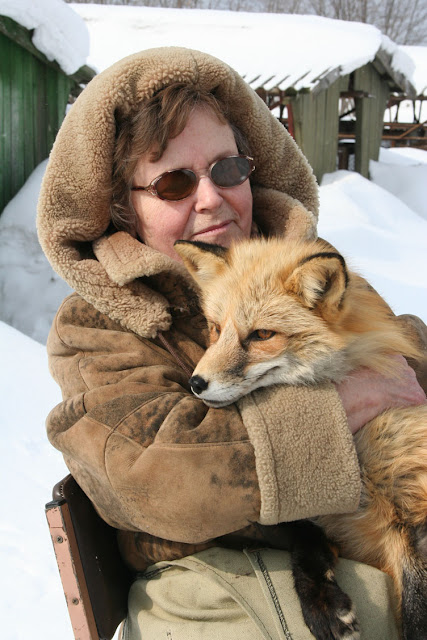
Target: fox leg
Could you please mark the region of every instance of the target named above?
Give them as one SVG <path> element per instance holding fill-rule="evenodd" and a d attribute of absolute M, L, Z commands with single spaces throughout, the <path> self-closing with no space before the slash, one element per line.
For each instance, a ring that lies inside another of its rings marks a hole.
<path fill-rule="evenodd" d="M 355 440 L 361 463 L 364 488 L 359 512 L 351 528 L 346 547 L 350 548 L 349 541 L 361 560 L 378 567 L 389 574 L 393 579 L 399 602 L 399 612 L 404 640 L 427 640 L 427 439 L 426 435 L 427 419 L 427 404 L 385 412 L 356 434 Z"/>
<path fill-rule="evenodd" d="M 286 550 L 291 552 L 292 569 L 295 589 L 299 599 L 304 620 L 314 637 L 318 640 L 359 640 L 359 627 L 351 600 L 341 589 L 336 582 L 334 572 L 336 553 L 322 529 L 309 520 L 301 520 L 272 526 L 256 525 L 264 540 L 268 542 L 273 548 Z"/>
<path fill-rule="evenodd" d="M 402 574 L 402 595 L 401 612 L 403 640 L 425 640 L 427 636 L 427 521 L 423 524 L 412 528 L 409 532 L 409 545 L 411 549 L 410 555 L 404 559 Z"/>
<path fill-rule="evenodd" d="M 355 441 L 361 467 L 362 491 L 359 509 L 354 513 L 318 517 L 316 521 L 324 528 L 327 536 L 337 544 L 343 557 L 369 564 L 389 574 L 393 580 L 398 603 L 397 617 L 402 626 L 404 640 L 427 640 L 427 440 L 426 436 L 427 416 L 427 405 L 387 411 L 367 425 L 356 434 Z"/>
<path fill-rule="evenodd" d="M 402 640 L 427 640 L 427 520 L 421 524 L 411 524 L 403 523 L 398 526 L 391 527 L 381 540 L 381 544 L 373 545 L 370 551 L 370 562 L 390 575 L 394 583 L 395 592 L 398 600 L 398 616 L 401 626 Z M 372 553 L 376 547 L 377 552 L 375 564 Z M 366 555 L 361 561 L 368 561 Z M 382 558 L 379 564 L 377 558 Z"/>
<path fill-rule="evenodd" d="M 317 640 L 357 640 L 359 636 L 359 627 L 351 600 L 348 595 L 343 592 L 335 580 L 334 570 L 336 555 L 322 529 L 310 521 L 292 522 L 293 534 L 292 565 L 295 588 L 299 597 L 304 619 L 311 632 Z"/>

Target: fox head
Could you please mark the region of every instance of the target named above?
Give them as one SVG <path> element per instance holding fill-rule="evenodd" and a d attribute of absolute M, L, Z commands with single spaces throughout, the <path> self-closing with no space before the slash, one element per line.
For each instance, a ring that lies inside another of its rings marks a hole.
<path fill-rule="evenodd" d="M 357 366 L 366 365 L 382 370 L 387 368 L 386 352 L 405 353 L 414 349 L 392 324 L 391 312 L 382 300 L 360 277 L 348 272 L 344 258 L 330 245 L 323 241 L 303 242 L 275 238 L 249 240 L 232 245 L 230 249 L 198 242 L 177 241 L 175 247 L 201 291 L 203 308 L 209 327 L 210 345 L 194 371 L 190 383 L 193 392 L 209 406 L 218 407 L 227 405 L 259 387 L 280 383 L 292 385 L 320 383 L 327 380 L 338 381 Z"/>

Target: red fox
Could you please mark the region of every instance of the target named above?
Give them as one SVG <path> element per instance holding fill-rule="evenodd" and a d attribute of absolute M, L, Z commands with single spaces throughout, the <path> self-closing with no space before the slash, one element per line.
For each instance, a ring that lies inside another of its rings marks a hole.
<path fill-rule="evenodd" d="M 230 249 L 202 243 L 178 241 L 175 246 L 190 273 L 200 287 L 203 307 L 210 331 L 210 345 L 194 371 L 190 383 L 193 393 L 211 407 L 223 407 L 260 387 L 280 383 L 290 385 L 311 385 L 329 381 L 338 382 L 354 369 L 363 366 L 390 374 L 390 353 L 417 357 L 417 348 L 406 335 L 383 300 L 360 276 L 348 270 L 344 259 L 331 245 L 321 240 L 306 242 L 274 238 L 245 241 L 234 245 Z M 355 440 L 362 476 L 362 495 L 359 508 L 355 513 L 322 517 L 316 520 L 345 557 L 370 564 L 388 573 L 393 579 L 399 603 L 399 614 L 403 638 L 409 640 L 427 640 L 427 405 L 389 410 L 370 422 L 356 434 Z M 349 614 L 349 623 L 345 630 L 322 632 L 301 602 L 306 621 L 316 638 L 358 638 L 357 621 Z M 307 598 L 306 594 L 299 592 L 300 599 Z"/>

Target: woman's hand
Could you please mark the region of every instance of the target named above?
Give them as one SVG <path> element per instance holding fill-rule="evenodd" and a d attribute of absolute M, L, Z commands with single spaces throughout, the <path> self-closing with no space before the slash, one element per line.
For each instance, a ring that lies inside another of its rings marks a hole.
<path fill-rule="evenodd" d="M 422 404 L 426 401 L 426 395 L 418 383 L 415 373 L 402 356 L 389 356 L 396 360 L 396 376 L 388 377 L 366 368 L 359 369 L 353 372 L 340 383 L 335 385 L 346 413 L 350 430 L 353 435 L 364 425 L 387 409 Z"/>

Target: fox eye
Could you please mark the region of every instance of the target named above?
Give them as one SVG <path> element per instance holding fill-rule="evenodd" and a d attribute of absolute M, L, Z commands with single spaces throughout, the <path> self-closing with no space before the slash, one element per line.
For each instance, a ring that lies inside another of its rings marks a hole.
<path fill-rule="evenodd" d="M 267 340 L 273 337 L 276 333 L 275 331 L 263 329 L 259 329 L 254 331 L 250 334 L 249 339 L 258 341 L 262 341 Z"/>
<path fill-rule="evenodd" d="M 217 341 L 220 335 L 221 331 L 220 325 L 212 322 L 209 327 L 210 331 L 210 340 L 211 344 Z"/>

